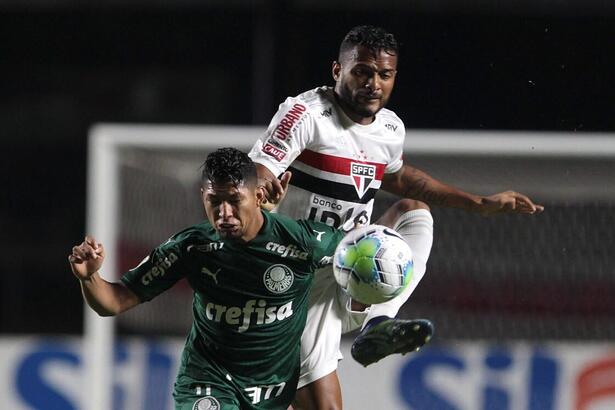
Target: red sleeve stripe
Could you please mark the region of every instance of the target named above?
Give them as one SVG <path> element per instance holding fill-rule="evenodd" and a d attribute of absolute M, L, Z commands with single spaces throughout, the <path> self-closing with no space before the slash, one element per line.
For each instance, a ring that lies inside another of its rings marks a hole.
<path fill-rule="evenodd" d="M 375 180 L 382 180 L 386 168 L 386 164 L 357 160 L 320 153 L 305 149 L 297 158 L 297 160 L 311 167 L 324 171 L 344 175 L 351 175 L 351 163 L 359 164 L 363 164 L 375 166 Z"/>

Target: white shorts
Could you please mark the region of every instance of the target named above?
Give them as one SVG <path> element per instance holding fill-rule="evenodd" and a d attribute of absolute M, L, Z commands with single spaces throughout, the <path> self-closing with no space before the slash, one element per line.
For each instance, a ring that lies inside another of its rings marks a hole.
<path fill-rule="evenodd" d="M 433 238 L 433 220 L 429 211 L 422 209 L 406 212 L 397 222 L 393 229 L 404 226 L 404 232 L 410 234 L 404 236 L 413 251 L 414 259 L 413 276 L 409 285 L 403 294 L 384 304 L 375 305 L 363 312 L 354 312 L 350 310 L 350 297 L 337 285 L 330 265 L 316 272 L 311 291 L 306 325 L 301 340 L 301 369 L 298 389 L 331 373 L 337 369 L 338 361 L 343 358 L 340 350 L 341 334 L 360 328 L 368 318 L 383 315 L 394 317 L 400 308 L 414 290 L 425 273 L 427 260 L 430 252 Z"/>

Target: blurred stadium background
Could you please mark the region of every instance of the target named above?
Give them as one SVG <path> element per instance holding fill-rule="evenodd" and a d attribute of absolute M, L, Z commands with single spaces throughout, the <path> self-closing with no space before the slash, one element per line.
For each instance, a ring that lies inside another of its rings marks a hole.
<path fill-rule="evenodd" d="M 262 129 L 285 97 L 331 81 L 329 72 L 341 38 L 350 27 L 364 23 L 384 25 L 402 41 L 399 78 L 390 105 L 405 121 L 409 137 L 428 142 L 446 134 L 460 146 L 478 136 L 487 139 L 485 151 L 472 142 L 472 153 L 407 151 L 406 160 L 440 178 L 484 195 L 510 188 L 525 192 L 546 205 L 545 214 L 531 218 L 509 217 L 485 218 L 452 210 L 434 209 L 435 240 L 427 275 L 401 315 L 429 317 L 437 324 L 434 344 L 417 354 L 388 360 L 362 371 L 349 359 L 343 361 L 341 372 L 347 409 L 370 409 L 615 409 L 615 183 L 614 141 L 615 3 L 600 1 L 417 1 L 413 2 L 323 1 L 122 1 L 20 1 L 0 0 L 0 130 L 3 158 L 1 172 L 5 192 L 1 205 L 3 257 L 0 263 L 0 409 L 170 409 L 170 385 L 189 318 L 187 289 L 182 288 L 116 321 L 120 343 L 113 355 L 113 384 L 103 408 L 87 394 L 94 381 L 86 377 L 85 364 L 97 354 L 83 352 L 84 312 L 78 285 L 67 268 L 66 254 L 86 231 L 86 209 L 88 138 L 100 123 L 137 124 L 145 140 L 161 124 L 181 125 L 179 134 L 201 132 L 209 145 L 223 145 L 229 140 L 209 137 L 206 126 L 249 126 L 247 133 Z M 141 260 L 144 251 L 201 215 L 193 179 L 206 151 L 123 149 L 119 162 L 118 265 L 122 270 Z M 511 141 L 551 141 L 552 152 L 533 155 L 531 145 L 515 156 L 488 149 L 499 136 Z M 556 149 L 561 138 L 575 143 L 564 153 Z M 383 194 L 376 212 L 392 199 Z"/>

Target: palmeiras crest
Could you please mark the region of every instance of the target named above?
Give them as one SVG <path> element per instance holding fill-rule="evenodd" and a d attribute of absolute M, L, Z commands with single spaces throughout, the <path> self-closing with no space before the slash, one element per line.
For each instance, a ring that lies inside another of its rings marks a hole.
<path fill-rule="evenodd" d="M 219 401 L 215 398 L 211 396 L 201 398 L 194 403 L 193 410 L 220 410 L 221 408 Z"/>

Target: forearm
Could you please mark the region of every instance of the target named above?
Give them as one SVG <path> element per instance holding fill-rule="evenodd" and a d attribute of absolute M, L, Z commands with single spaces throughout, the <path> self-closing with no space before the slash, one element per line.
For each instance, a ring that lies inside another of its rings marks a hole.
<path fill-rule="evenodd" d="M 83 297 L 87 304 L 96 312 L 101 316 L 113 316 L 123 312 L 133 307 L 139 303 L 138 297 L 130 290 L 120 282 L 109 282 L 100 277 L 99 273 L 95 273 L 87 279 L 80 280 Z"/>
<path fill-rule="evenodd" d="M 463 209 L 469 211 L 478 211 L 483 200 L 483 197 L 463 191 L 455 187 L 441 182 L 422 171 L 418 169 L 406 166 L 400 173 L 385 176 L 383 182 L 382 189 L 386 191 L 405 198 L 409 198 L 422 201 L 430 205 L 435 206 L 451 207 Z"/>

